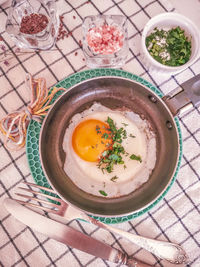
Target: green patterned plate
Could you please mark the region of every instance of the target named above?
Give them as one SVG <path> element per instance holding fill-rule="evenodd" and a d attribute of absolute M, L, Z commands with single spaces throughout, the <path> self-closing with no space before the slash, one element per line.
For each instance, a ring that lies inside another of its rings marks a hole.
<path fill-rule="evenodd" d="M 46 178 L 43 172 L 39 156 L 39 139 L 41 124 L 31 119 L 27 132 L 26 147 L 27 158 L 31 173 L 36 183 L 39 185 L 50 188 Z M 63 80 L 56 85 L 56 87 L 62 87 L 67 89 L 76 84 L 80 82 L 94 77 L 105 76 L 115 76 L 127 78 L 138 82 L 144 85 L 154 91 L 158 96 L 162 97 L 162 94 L 157 88 L 147 81 L 140 77 L 131 73 L 122 70 L 116 69 L 93 69 L 91 70 L 87 70 L 82 72 L 76 73 Z M 157 198 L 153 203 L 141 210 L 132 214 L 127 216 L 117 217 L 113 217 L 107 218 L 94 216 L 94 218 L 108 224 L 113 223 L 118 223 L 127 221 L 136 218 L 141 215 L 147 212 L 157 204 L 167 193 L 171 187 L 175 180 L 179 169 L 182 155 L 182 139 L 180 127 L 179 123 L 178 118 L 175 118 L 176 125 L 178 130 L 179 137 L 180 151 L 177 167 L 174 176 L 169 185 L 162 195 Z M 63 93 L 61 92 L 56 95 L 56 98 Z M 53 102 L 56 101 L 54 97 Z"/>

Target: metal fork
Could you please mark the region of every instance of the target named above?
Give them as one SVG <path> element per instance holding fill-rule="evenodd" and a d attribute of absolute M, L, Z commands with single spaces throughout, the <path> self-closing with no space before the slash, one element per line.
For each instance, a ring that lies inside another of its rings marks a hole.
<path fill-rule="evenodd" d="M 32 207 L 36 208 L 41 209 L 49 213 L 53 213 L 65 218 L 68 220 L 82 219 L 100 227 L 113 233 L 120 235 L 125 238 L 137 245 L 143 248 L 152 253 L 160 258 L 168 261 L 174 264 L 181 264 L 186 263 L 187 259 L 188 259 L 186 254 L 184 250 L 178 245 L 174 243 L 163 241 L 156 240 L 140 236 L 133 234 L 103 223 L 89 216 L 83 212 L 78 209 L 71 206 L 61 199 L 55 196 L 48 195 L 40 191 L 36 191 L 29 188 L 20 187 L 18 188 L 24 192 L 31 193 L 34 195 L 32 196 L 20 193 L 16 193 L 16 195 L 27 199 L 31 201 L 32 200 L 37 201 L 44 204 L 48 206 L 48 207 L 41 206 L 41 205 L 16 199 L 16 201 L 22 204 Z M 51 189 L 28 182 L 23 183 L 27 185 L 50 193 L 57 194 Z M 52 203 L 47 200 L 37 198 L 37 196 L 44 197 L 57 202 Z"/>

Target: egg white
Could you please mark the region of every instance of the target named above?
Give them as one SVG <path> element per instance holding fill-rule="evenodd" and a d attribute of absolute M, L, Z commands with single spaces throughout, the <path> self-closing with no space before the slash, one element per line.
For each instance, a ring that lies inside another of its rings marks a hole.
<path fill-rule="evenodd" d="M 124 112 L 110 109 L 98 103 L 95 103 L 88 109 L 78 114 L 74 115 L 65 133 L 63 144 L 63 148 L 66 154 L 66 157 L 64 165 L 64 170 L 76 186 L 77 186 L 82 190 L 97 196 L 102 196 L 100 190 L 105 192 L 109 198 L 118 197 L 128 194 L 137 189 L 139 186 L 147 181 L 155 165 L 156 159 L 156 143 L 155 134 L 150 129 L 147 121 L 140 118 L 140 116 L 132 112 L 126 111 Z M 106 171 L 102 172 L 102 170 L 97 166 L 98 162 L 89 162 L 81 159 L 74 151 L 72 145 L 72 139 L 73 131 L 80 122 L 90 119 L 96 119 L 105 122 L 109 116 L 112 119 L 116 125 L 117 129 L 123 127 L 127 133 L 127 138 L 122 140 L 122 145 L 127 153 L 130 154 L 127 156 L 123 155 L 124 164 L 120 164 L 114 165 L 114 169 L 110 174 Z M 141 156 L 142 162 L 130 159 L 130 155 L 133 154 Z M 111 179 L 116 176 L 118 177 L 113 182 Z M 135 136 L 134 138 L 130 136 Z"/>

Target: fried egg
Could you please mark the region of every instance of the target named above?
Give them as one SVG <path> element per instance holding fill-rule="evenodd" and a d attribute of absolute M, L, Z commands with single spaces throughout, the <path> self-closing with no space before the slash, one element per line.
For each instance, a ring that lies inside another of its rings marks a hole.
<path fill-rule="evenodd" d="M 111 198 L 127 195 L 135 190 L 148 180 L 156 162 L 156 138 L 154 133 L 150 128 L 146 120 L 141 119 L 139 115 L 129 111 L 124 111 L 112 110 L 104 106 L 99 103 L 95 103 L 88 109 L 73 116 L 65 133 L 63 143 L 63 148 L 66 154 L 64 166 L 64 170 L 73 183 L 82 190 L 93 195 Z M 109 126 L 106 121 L 108 117 L 112 119 L 116 125 L 117 129 L 122 128 L 126 130 L 126 138 L 122 139 L 122 145 L 126 153 L 122 155 L 124 164 L 115 164 L 111 173 L 101 169 L 98 165 L 100 159 L 103 153 L 111 143 L 110 139 L 101 137 L 109 133 Z M 141 157 L 141 161 L 134 160 L 129 157 L 133 154 Z"/>

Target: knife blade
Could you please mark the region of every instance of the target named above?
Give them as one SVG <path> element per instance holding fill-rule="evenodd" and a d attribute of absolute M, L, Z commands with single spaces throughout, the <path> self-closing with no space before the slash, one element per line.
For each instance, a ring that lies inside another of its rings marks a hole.
<path fill-rule="evenodd" d="M 27 208 L 16 201 L 12 199 L 6 198 L 4 201 L 4 205 L 9 212 L 17 219 L 26 225 L 50 238 L 56 240 L 69 246 L 85 252 L 92 255 L 112 262 L 124 264 L 130 267 L 149 267 L 151 266 L 143 262 L 130 257 L 126 254 L 102 242 L 84 234 L 68 226 L 48 218 L 32 210 Z"/>

